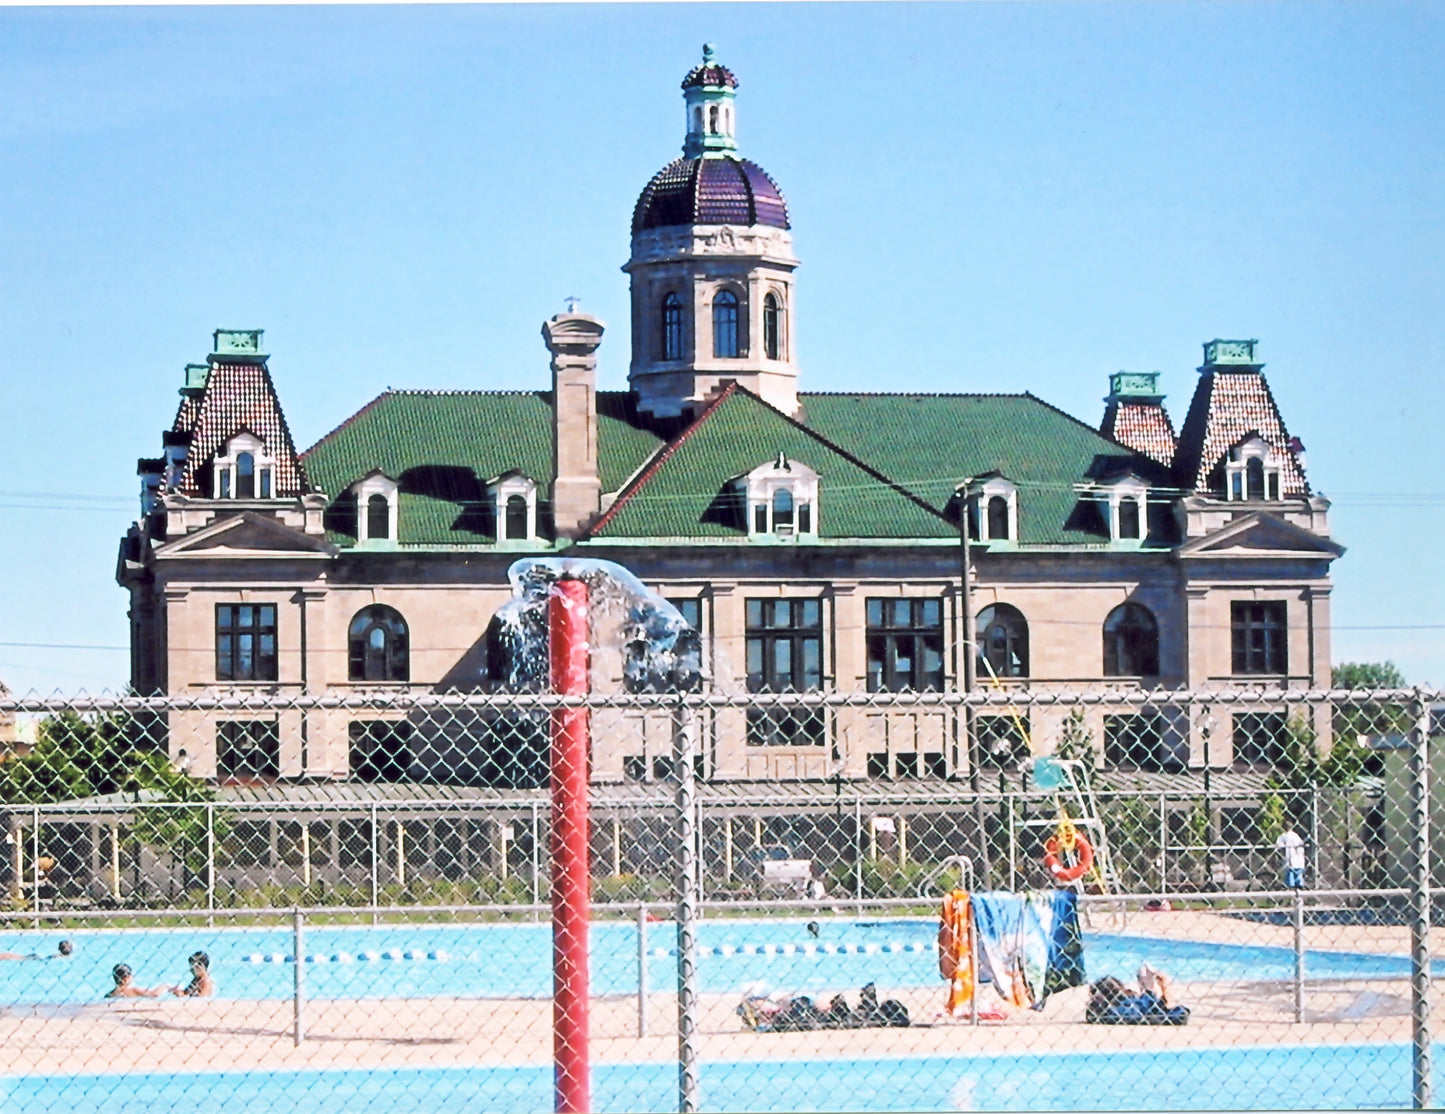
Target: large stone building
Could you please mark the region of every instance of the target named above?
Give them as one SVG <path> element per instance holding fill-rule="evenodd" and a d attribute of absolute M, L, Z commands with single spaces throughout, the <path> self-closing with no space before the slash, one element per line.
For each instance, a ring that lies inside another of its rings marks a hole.
<path fill-rule="evenodd" d="M 1177 437 L 1154 372 L 1114 374 L 1098 429 L 1028 394 L 833 393 L 801 390 L 790 212 L 774 180 L 736 151 L 735 77 L 708 53 L 683 82 L 687 127 L 683 153 L 646 184 L 632 214 L 630 391 L 597 391 L 594 370 L 604 325 L 586 314 L 564 312 L 542 325 L 551 364 L 550 390 L 386 391 L 302 453 L 292 441 L 258 330 L 217 330 L 208 360 L 189 366 L 161 457 L 140 461 L 143 515 L 123 541 L 117 577 L 130 593 L 134 688 L 183 695 L 228 686 L 286 693 L 476 690 L 500 683 L 487 632 L 518 556 L 562 553 L 615 559 L 675 601 L 701 634 L 710 686 L 724 690 L 957 690 L 981 683 L 1038 688 L 1312 687 L 1329 682 L 1331 562 L 1343 551 L 1329 536 L 1326 500 L 1309 490 L 1300 443 L 1286 431 L 1252 340 L 1210 340 Z M 170 747 L 186 746 L 193 772 L 222 777 L 516 781 L 517 736 L 481 723 L 444 742 L 404 715 L 326 710 L 238 720 L 206 712 L 173 717 Z M 964 730 L 941 711 L 719 714 L 708 726 L 704 775 L 717 779 L 940 777 L 1009 758 L 1020 744 L 1010 717 L 980 716 Z M 1108 761 L 1149 770 L 1197 766 L 1204 760 L 1193 728 L 1102 705 L 1088 721 Z M 592 772 L 599 781 L 652 777 L 667 769 L 667 730 L 644 721 L 599 736 Z M 1214 765 L 1268 762 L 1282 732 L 1256 714 L 1215 733 Z M 1033 746 L 1047 751 L 1059 724 L 1036 713 Z"/>

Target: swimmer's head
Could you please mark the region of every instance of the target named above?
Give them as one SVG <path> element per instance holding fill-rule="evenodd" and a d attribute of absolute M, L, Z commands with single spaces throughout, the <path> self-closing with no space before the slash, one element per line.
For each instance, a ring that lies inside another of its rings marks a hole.
<path fill-rule="evenodd" d="M 120 963 L 113 966 L 112 975 L 115 983 L 119 985 L 132 977 L 132 971 L 128 964 Z"/>
<path fill-rule="evenodd" d="M 209 966 L 209 957 L 207 953 L 203 951 L 197 951 L 190 956 L 188 961 L 191 966 L 198 966 L 208 970 Z"/>
<path fill-rule="evenodd" d="M 72 942 L 68 940 L 61 940 L 58 946 L 58 954 L 62 956 L 71 956 L 74 950 Z"/>

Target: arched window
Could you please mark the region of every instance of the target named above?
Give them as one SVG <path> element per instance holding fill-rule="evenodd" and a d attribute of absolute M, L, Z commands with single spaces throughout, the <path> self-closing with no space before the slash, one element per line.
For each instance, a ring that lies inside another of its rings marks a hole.
<path fill-rule="evenodd" d="M 1129 602 L 1114 608 L 1106 618 L 1103 629 L 1104 649 L 1104 675 L 1112 677 L 1125 676 L 1153 677 L 1159 674 L 1159 644 L 1157 623 L 1151 612 L 1140 604 Z"/>
<path fill-rule="evenodd" d="M 1018 609 L 1006 604 L 996 604 L 985 608 L 978 614 L 976 625 L 979 656 L 978 674 L 981 681 L 992 676 L 1003 677 L 1025 677 L 1029 675 L 1028 629 L 1026 621 Z"/>
<path fill-rule="evenodd" d="M 709 107 L 709 132 L 715 135 L 718 131 L 719 109 L 717 105 L 713 105 Z"/>
<path fill-rule="evenodd" d="M 1119 538 L 1124 539 L 1138 539 L 1140 535 L 1140 519 L 1139 504 L 1137 500 L 1132 498 L 1125 498 L 1120 500 L 1118 506 Z"/>
<path fill-rule="evenodd" d="M 349 679 L 353 681 L 378 681 L 407 682 L 409 678 L 408 634 L 406 622 L 397 611 L 384 605 L 372 605 L 358 612 L 349 626 Z"/>
<path fill-rule="evenodd" d="M 774 492 L 773 503 L 773 527 L 775 531 L 782 529 L 791 529 L 794 525 L 794 500 L 791 492 L 783 487 Z"/>
<path fill-rule="evenodd" d="M 235 497 L 239 499 L 250 499 L 255 498 L 255 463 L 254 456 L 248 452 L 241 452 L 236 459 L 236 474 Z"/>
<path fill-rule="evenodd" d="M 384 494 L 372 494 L 367 501 L 367 535 L 370 540 L 389 538 L 390 514 L 390 503 Z"/>
<path fill-rule="evenodd" d="M 1249 458 L 1246 464 L 1246 484 L 1247 498 L 1251 500 L 1263 500 L 1265 496 L 1265 474 L 1263 461 L 1260 457 L 1254 456 Z"/>
<path fill-rule="evenodd" d="M 1000 495 L 995 495 L 989 498 L 987 505 L 987 523 L 989 540 L 1006 540 L 1010 539 L 1008 504 L 1008 500 Z"/>
<path fill-rule="evenodd" d="M 737 358 L 739 354 L 739 305 L 737 296 L 730 291 L 724 290 L 716 295 L 713 302 L 713 353 L 715 358 Z"/>
<path fill-rule="evenodd" d="M 683 309 L 681 301 L 676 293 L 669 293 L 663 301 L 662 316 L 662 356 L 664 360 L 678 360 L 683 358 Z"/>
<path fill-rule="evenodd" d="M 700 106 L 694 109 L 693 117 L 694 119 L 693 131 L 700 134 L 703 130 L 703 112 Z"/>
<path fill-rule="evenodd" d="M 507 497 L 505 515 L 505 540 L 526 540 L 529 535 L 529 517 L 527 500 L 523 495 L 514 494 Z"/>
<path fill-rule="evenodd" d="M 780 305 L 777 297 L 770 293 L 765 297 L 763 316 L 764 338 L 764 346 L 766 358 L 776 360 L 780 358 L 781 345 L 780 340 Z"/>

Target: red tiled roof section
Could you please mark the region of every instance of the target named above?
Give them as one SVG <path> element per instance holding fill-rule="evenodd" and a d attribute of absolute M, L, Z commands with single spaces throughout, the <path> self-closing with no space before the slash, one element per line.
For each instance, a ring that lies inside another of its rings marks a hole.
<path fill-rule="evenodd" d="M 1298 461 L 1289 447 L 1290 438 L 1262 372 L 1230 372 L 1212 371 L 1203 373 L 1181 432 L 1175 460 L 1175 471 L 1181 484 L 1193 490 L 1222 492 L 1223 477 L 1218 471 L 1229 449 L 1255 431 L 1273 446 L 1281 460 L 1282 494 L 1287 497 L 1309 495 L 1309 487 Z"/>
<path fill-rule="evenodd" d="M 311 490 L 266 366 L 254 364 L 213 364 L 198 400 L 183 399 L 175 429 L 193 433 L 179 490 L 188 495 L 204 495 L 199 476 L 229 439 L 245 429 L 261 438 L 275 462 L 275 492 L 278 497 L 296 497 Z M 181 424 L 188 417 L 189 425 Z"/>
<path fill-rule="evenodd" d="M 1109 403 L 1101 429 L 1102 434 L 1168 467 L 1172 465 L 1176 450 L 1176 435 L 1167 413 L 1160 404 L 1124 401 Z"/>

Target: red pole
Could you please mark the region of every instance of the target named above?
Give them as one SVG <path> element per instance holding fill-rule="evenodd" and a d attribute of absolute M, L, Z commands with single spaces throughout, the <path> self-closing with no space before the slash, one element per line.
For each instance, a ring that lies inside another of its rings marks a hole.
<path fill-rule="evenodd" d="M 585 1114 L 590 1111 L 588 922 L 589 912 L 588 789 L 589 720 L 586 707 L 562 707 L 552 712 L 551 786 L 552 790 L 551 833 L 552 889 L 551 894 L 554 946 L 554 1108 L 557 1114 Z M 549 636 L 552 692 L 576 697 L 588 692 L 588 587 L 582 580 L 561 579 L 553 587 L 549 602 Z"/>

